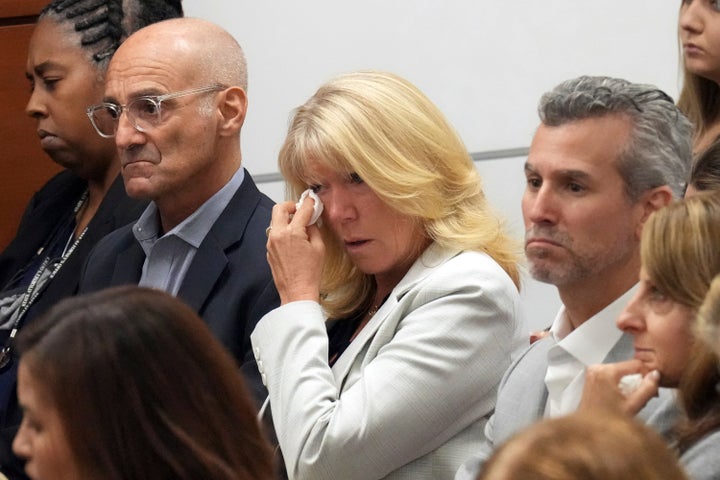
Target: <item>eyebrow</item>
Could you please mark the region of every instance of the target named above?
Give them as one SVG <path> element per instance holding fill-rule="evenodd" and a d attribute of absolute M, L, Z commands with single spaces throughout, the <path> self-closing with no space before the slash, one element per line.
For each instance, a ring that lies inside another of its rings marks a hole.
<path fill-rule="evenodd" d="M 33 67 L 32 72 L 37 75 L 41 75 L 47 71 L 53 69 L 59 69 L 64 70 L 65 68 L 64 66 L 52 60 L 48 60 Z M 26 71 L 26 78 L 31 79 L 31 73 Z"/>
<path fill-rule="evenodd" d="M 586 172 L 581 170 L 569 169 L 564 169 L 553 172 L 553 176 L 566 177 L 564 178 L 586 179 L 590 179 L 591 175 Z M 534 167 L 528 161 L 524 165 L 524 169 L 525 173 L 531 173 L 536 174 L 538 173 Z"/>
<path fill-rule="evenodd" d="M 147 97 L 155 97 L 164 95 L 164 93 L 161 93 L 158 89 L 154 88 L 149 89 L 141 90 L 130 95 L 128 102 L 138 98 Z M 105 103 L 113 103 L 118 104 L 117 99 L 112 96 L 104 96 L 102 101 Z"/>

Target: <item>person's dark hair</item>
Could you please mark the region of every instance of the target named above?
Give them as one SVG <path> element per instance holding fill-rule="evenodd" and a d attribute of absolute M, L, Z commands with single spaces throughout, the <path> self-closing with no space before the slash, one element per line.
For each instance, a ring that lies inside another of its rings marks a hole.
<path fill-rule="evenodd" d="M 692 160 L 692 124 L 676 106 L 668 95 L 651 85 L 633 83 L 623 79 L 604 77 L 582 76 L 564 82 L 542 96 L 538 108 L 540 119 L 547 126 L 557 126 L 585 119 L 602 117 L 608 115 L 624 115 L 632 121 L 633 128 L 629 142 L 617 160 L 617 168 L 624 181 L 627 194 L 632 201 L 636 201 L 645 191 L 668 184 L 677 199 L 682 196 Z"/>
<path fill-rule="evenodd" d="M 23 330 L 17 338 L 22 362 L 33 377 L 42 379 L 43 393 L 57 409 L 63 421 L 70 446 L 82 471 L 88 472 L 90 477 L 117 480 L 153 479 L 222 480 L 264 479 L 273 477 L 270 447 L 262 437 L 255 410 L 236 364 L 193 310 L 174 297 L 157 290 L 126 286 L 63 300 Z"/>
<path fill-rule="evenodd" d="M 50 16 L 60 23 L 69 22 L 81 37 L 81 45 L 91 53 L 93 60 L 101 71 L 105 69 L 110 59 L 124 39 L 142 27 L 167 19 L 182 17 L 184 13 L 182 7 L 181 0 L 54 0 L 41 11 L 40 19 Z"/>
<path fill-rule="evenodd" d="M 696 191 L 705 191 L 707 190 L 720 191 L 720 139 L 716 139 L 711 145 L 698 156 L 694 162 L 690 175 L 688 185 L 692 185 Z"/>

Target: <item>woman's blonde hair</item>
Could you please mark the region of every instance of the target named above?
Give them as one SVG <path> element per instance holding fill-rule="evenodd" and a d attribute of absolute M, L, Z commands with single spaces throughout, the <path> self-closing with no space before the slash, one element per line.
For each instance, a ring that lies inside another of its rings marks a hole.
<path fill-rule="evenodd" d="M 660 290 L 675 301 L 695 309 L 699 308 L 715 275 L 720 273 L 720 251 L 717 247 L 717 240 L 720 236 L 720 198 L 717 194 L 702 192 L 692 197 L 677 201 L 655 212 L 651 215 L 643 228 L 641 246 L 641 263 L 648 275 Z"/>
<path fill-rule="evenodd" d="M 491 210 L 484 196 L 480 177 L 462 141 L 436 106 L 410 82 L 387 72 L 365 71 L 340 76 L 326 83 L 303 105 L 296 110 L 279 157 L 279 167 L 288 184 L 288 193 L 294 200 L 318 179 L 309 178 L 309 163 L 318 163 L 340 173 L 358 175 L 390 208 L 415 220 L 428 238 L 444 247 L 485 252 L 500 264 L 518 286 L 517 247 L 505 232 L 501 221 Z M 321 281 L 322 304 L 331 318 L 340 318 L 366 306 L 375 288 L 372 277 L 357 270 L 338 241 L 327 229 L 321 229 L 327 248 L 326 262 Z"/>
<path fill-rule="evenodd" d="M 720 273 L 714 277 L 706 296 L 698 312 L 696 324 L 696 329 L 698 337 L 704 340 L 715 353 L 720 357 Z"/>
<path fill-rule="evenodd" d="M 673 300 L 699 312 L 713 280 L 720 272 L 720 251 L 717 247 L 717 242 L 720 237 L 720 197 L 715 192 L 700 192 L 696 195 L 679 201 L 653 213 L 643 228 L 641 247 L 641 262 L 648 276 L 660 291 Z M 678 398 L 684 414 L 676 427 L 676 446 L 682 454 L 699 440 L 720 427 L 720 405 L 716 386 L 720 380 L 717 355 L 699 337 L 692 349 L 678 387 Z"/>

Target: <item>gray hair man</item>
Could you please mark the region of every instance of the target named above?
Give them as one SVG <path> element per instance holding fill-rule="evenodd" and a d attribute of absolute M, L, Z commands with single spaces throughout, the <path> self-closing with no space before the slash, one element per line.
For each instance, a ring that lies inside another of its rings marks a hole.
<path fill-rule="evenodd" d="M 594 364 L 615 362 L 631 358 L 633 354 L 632 339 L 616 328 L 615 319 L 633 294 L 640 270 L 640 236 L 643 224 L 650 214 L 682 195 L 691 162 L 692 125 L 666 94 L 654 87 L 612 78 L 583 76 L 562 83 L 542 97 L 538 109 L 541 122 L 534 136 L 525 167 L 526 189 L 521 203 L 526 231 L 525 250 L 532 276 L 537 280 L 555 285 L 563 304 L 546 337 L 532 344 L 508 369 L 500 385 L 495 412 L 486 426 L 486 442 L 477 456 L 468 460 L 458 472 L 456 480 L 473 479 L 495 446 L 542 417 L 562 416 L 576 410 L 580 401 L 587 367 Z M 640 414 L 644 420 L 656 413 L 658 402 L 652 400 Z"/>

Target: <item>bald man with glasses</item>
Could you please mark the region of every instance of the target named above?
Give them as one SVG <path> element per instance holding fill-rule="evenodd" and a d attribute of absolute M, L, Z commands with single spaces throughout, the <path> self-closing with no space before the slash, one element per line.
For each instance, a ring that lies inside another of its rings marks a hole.
<path fill-rule="evenodd" d="M 259 401 L 265 394 L 252 356 L 249 336 L 260 317 L 280 304 L 266 258 L 265 229 L 269 224 L 273 202 L 259 191 L 241 162 L 240 134 L 247 108 L 247 70 L 243 51 L 229 33 L 209 22 L 189 18 L 164 22 L 138 31 L 123 43 L 109 65 L 103 103 L 87 107 L 88 116 L 100 137 L 114 138 L 119 154 L 125 189 L 130 197 L 150 200 L 150 204 L 138 221 L 106 236 L 93 251 L 82 274 L 81 289 L 82 293 L 122 284 L 135 284 L 161 289 L 179 297 L 195 309 L 242 366 Z"/>

